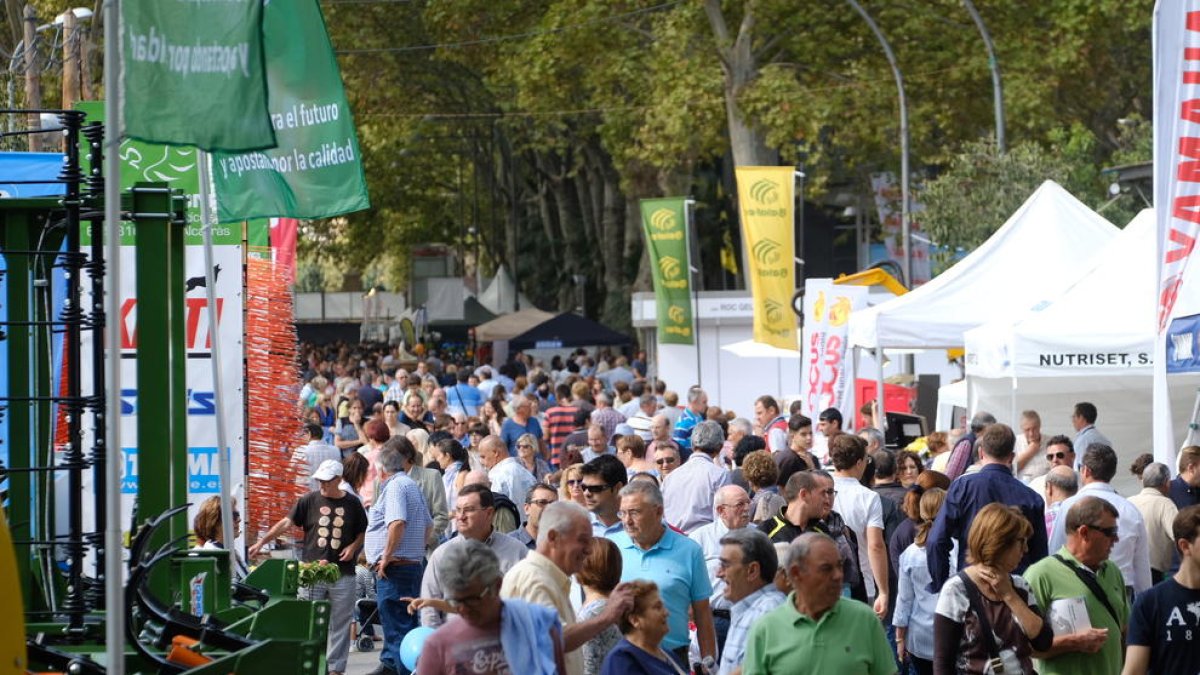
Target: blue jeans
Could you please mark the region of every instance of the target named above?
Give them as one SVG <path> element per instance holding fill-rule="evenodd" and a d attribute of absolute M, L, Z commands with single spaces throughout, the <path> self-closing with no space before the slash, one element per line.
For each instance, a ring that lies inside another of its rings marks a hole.
<path fill-rule="evenodd" d="M 423 566 L 418 564 L 401 564 L 397 563 L 386 568 L 385 576 L 377 580 L 377 598 L 379 614 L 383 628 L 384 640 L 379 662 L 403 675 L 409 675 L 410 671 L 404 667 L 399 658 L 399 648 L 407 633 L 418 626 L 418 617 L 408 613 L 408 603 L 399 601 L 403 597 L 419 597 Z"/>

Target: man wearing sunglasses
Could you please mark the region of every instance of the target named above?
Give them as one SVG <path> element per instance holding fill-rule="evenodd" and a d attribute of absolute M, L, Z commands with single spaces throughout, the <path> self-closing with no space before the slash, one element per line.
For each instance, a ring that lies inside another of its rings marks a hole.
<path fill-rule="evenodd" d="M 1121 536 L 1118 526 L 1118 510 L 1112 504 L 1096 496 L 1083 496 L 1071 506 L 1063 518 L 1066 542 L 1056 553 L 1030 566 L 1025 575 L 1040 608 L 1045 608 L 1055 634 L 1051 648 L 1039 656 L 1038 672 L 1048 675 L 1067 673 L 1117 674 L 1122 666 L 1122 636 L 1127 628 L 1130 608 L 1124 588 L 1125 581 L 1118 567 L 1109 560 L 1111 552 Z M 1068 615 L 1063 608 L 1083 598 L 1090 627 L 1085 628 L 1063 618 Z"/>
<path fill-rule="evenodd" d="M 1074 471 L 1076 456 L 1071 439 L 1064 435 L 1056 435 L 1046 441 L 1045 458 L 1049 466 L 1048 471 L 1061 466 L 1069 467 Z M 1048 473 L 1029 480 L 1029 487 L 1041 495 L 1046 495 L 1045 487 Z"/>
<path fill-rule="evenodd" d="M 1081 460 L 1080 473 L 1081 487 L 1076 496 L 1064 501 L 1062 509 L 1068 514 L 1073 505 L 1088 496 L 1100 497 L 1118 510 L 1119 539 L 1112 548 L 1110 559 L 1120 568 L 1130 595 L 1143 592 L 1151 587 L 1149 555 L 1150 544 L 1142 515 L 1134 505 L 1117 493 L 1109 483 L 1116 473 L 1118 460 L 1114 449 L 1106 444 L 1095 443 L 1088 447 Z M 1049 550 L 1054 551 L 1062 547 L 1066 541 L 1065 519 L 1059 518 L 1050 536 Z"/>
<path fill-rule="evenodd" d="M 582 487 L 586 506 L 590 512 L 590 517 L 594 537 L 605 537 L 623 530 L 622 520 L 617 516 L 620 501 L 618 494 L 627 482 L 627 473 L 623 464 L 613 455 L 602 455 L 584 464 L 581 470 Z"/>

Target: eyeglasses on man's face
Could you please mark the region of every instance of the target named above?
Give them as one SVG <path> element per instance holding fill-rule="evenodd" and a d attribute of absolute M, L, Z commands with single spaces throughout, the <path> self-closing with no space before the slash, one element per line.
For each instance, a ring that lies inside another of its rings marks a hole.
<path fill-rule="evenodd" d="M 659 465 L 668 465 L 677 463 L 678 460 L 672 456 L 664 457 L 655 459 L 655 463 Z"/>
<path fill-rule="evenodd" d="M 612 488 L 612 485 L 604 484 L 583 484 L 582 489 L 587 492 L 594 495 L 603 492 Z"/>
<path fill-rule="evenodd" d="M 474 595 L 461 598 L 447 598 L 448 604 L 457 609 L 466 606 L 475 606 L 494 592 L 494 587 L 490 586 L 485 588 L 479 593 Z"/>

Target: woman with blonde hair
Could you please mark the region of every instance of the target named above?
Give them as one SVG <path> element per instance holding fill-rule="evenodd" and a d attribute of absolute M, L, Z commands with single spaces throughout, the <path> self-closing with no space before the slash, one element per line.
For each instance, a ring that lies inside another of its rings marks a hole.
<path fill-rule="evenodd" d="M 540 447 L 538 438 L 531 433 L 526 433 L 519 436 L 516 442 L 518 462 L 531 473 L 538 482 L 543 482 L 551 471 L 550 467 L 539 451 Z"/>
<path fill-rule="evenodd" d="M 561 471 L 561 477 L 558 491 L 560 500 L 567 501 L 572 501 L 586 507 L 582 479 L 582 464 L 573 464 Z"/>
<path fill-rule="evenodd" d="M 918 675 L 930 675 L 933 671 L 934 641 L 932 628 L 939 594 L 927 590 L 931 580 L 925 547 L 929 531 L 944 502 L 946 491 L 935 486 L 923 492 L 919 499 L 919 519 L 914 542 L 908 546 L 900 557 L 897 569 L 898 595 L 893 618 L 898 659 L 903 663 L 909 660 Z"/>
<path fill-rule="evenodd" d="M 1044 620 L 1026 581 L 1014 572 L 1026 552 L 1033 527 L 1017 507 L 993 503 L 980 510 L 972 522 L 967 540 L 969 565 L 944 583 L 938 599 L 934 621 L 934 655 L 933 672 L 939 674 L 960 673 L 986 675 L 1002 672 L 1006 675 L 1034 673 L 1032 653 L 1046 651 L 1051 647 L 1054 635 L 1049 622 Z"/>
<path fill-rule="evenodd" d="M 429 448 L 428 440 L 429 438 L 429 432 L 424 429 L 417 428 L 408 431 L 405 436 L 413 445 L 418 453 L 414 463 L 423 467 Z"/>

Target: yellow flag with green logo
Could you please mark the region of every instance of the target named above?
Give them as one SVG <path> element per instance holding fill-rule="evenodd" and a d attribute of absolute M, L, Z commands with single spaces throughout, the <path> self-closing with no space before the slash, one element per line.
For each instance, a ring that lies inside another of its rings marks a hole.
<path fill-rule="evenodd" d="M 657 324 L 660 343 L 692 345 L 694 341 L 693 317 L 690 293 L 690 272 L 687 222 L 685 216 L 685 197 L 640 200 L 640 206 L 647 249 L 649 253 L 657 307 Z"/>
<path fill-rule="evenodd" d="M 794 242 L 794 167 L 737 167 L 736 172 L 743 241 L 748 261 L 747 275 L 751 286 L 754 313 L 753 336 L 755 341 L 790 350 L 797 350 L 797 320 L 791 306 L 795 291 Z"/>

